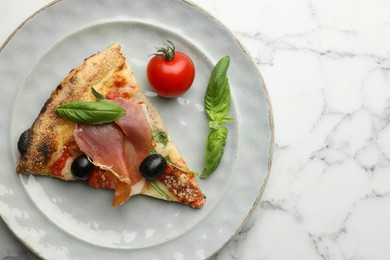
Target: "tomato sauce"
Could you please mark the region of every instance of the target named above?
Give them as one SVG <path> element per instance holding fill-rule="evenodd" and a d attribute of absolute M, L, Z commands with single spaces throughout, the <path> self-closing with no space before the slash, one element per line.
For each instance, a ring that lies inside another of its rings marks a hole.
<path fill-rule="evenodd" d="M 112 86 L 110 86 L 110 89 L 106 95 L 107 99 L 115 99 L 119 98 L 130 99 L 132 95 L 131 93 L 134 88 L 134 87 L 127 83 L 126 79 L 122 79 L 118 80 L 115 80 Z"/>
<path fill-rule="evenodd" d="M 112 86 L 107 94 L 107 99 L 113 100 L 114 99 L 121 98 L 128 99 L 132 96 L 131 95 L 128 91 L 123 91 L 123 90 L 119 88 L 114 86 L 113 88 Z"/>
<path fill-rule="evenodd" d="M 193 175 L 187 174 L 176 168 L 168 165 L 165 171 L 158 179 L 165 184 L 168 189 L 177 196 L 178 199 L 183 203 L 187 203 L 194 207 L 201 207 L 203 204 L 204 196 L 200 189 L 196 186 L 190 181 L 187 180 L 195 177 Z M 186 180 L 180 181 L 184 177 Z"/>
<path fill-rule="evenodd" d="M 55 174 L 57 176 L 61 177 L 62 175 L 62 171 L 65 166 L 67 161 L 70 157 L 72 153 L 72 152 L 76 146 L 76 144 L 74 140 L 71 140 L 63 147 L 61 156 L 58 158 L 56 160 L 51 167 L 51 173 Z"/>
<path fill-rule="evenodd" d="M 97 166 L 95 166 L 90 175 L 88 178 L 88 182 L 91 187 L 98 188 L 105 188 L 114 190 L 116 181 L 104 170 Z"/>

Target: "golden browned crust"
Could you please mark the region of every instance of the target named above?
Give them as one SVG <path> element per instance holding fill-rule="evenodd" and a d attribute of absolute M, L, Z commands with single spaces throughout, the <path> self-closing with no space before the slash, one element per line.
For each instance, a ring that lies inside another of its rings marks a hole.
<path fill-rule="evenodd" d="M 126 64 L 124 56 L 120 53 L 120 44 L 114 44 L 109 48 L 88 58 L 78 67 L 72 70 L 69 74 L 58 86 L 51 94 L 51 95 L 44 105 L 32 126 L 29 137 L 27 153 L 21 157 L 16 171 L 19 173 L 30 173 L 46 175 L 52 175 L 50 167 L 55 159 L 60 155 L 62 148 L 69 140 L 73 138 L 74 123 L 63 119 L 55 112 L 55 107 L 60 104 L 75 101 L 94 99 L 90 88 L 103 80 L 110 74 L 122 69 Z"/>

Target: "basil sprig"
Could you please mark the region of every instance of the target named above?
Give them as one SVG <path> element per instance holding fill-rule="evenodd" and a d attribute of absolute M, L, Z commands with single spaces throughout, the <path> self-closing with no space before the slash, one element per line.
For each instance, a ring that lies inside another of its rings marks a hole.
<path fill-rule="evenodd" d="M 92 88 L 92 92 L 98 101 L 76 101 L 56 106 L 55 109 L 61 117 L 76 123 L 87 124 L 100 124 L 112 122 L 122 117 L 126 112 L 122 107 L 114 103 L 115 102 L 106 101 L 103 95 L 102 95 Z"/>
<path fill-rule="evenodd" d="M 205 105 L 206 113 L 210 120 L 208 125 L 211 130 L 206 141 L 205 167 L 200 177 L 204 179 L 208 177 L 216 170 L 220 163 L 224 150 L 228 133 L 228 128 L 221 126 L 226 122 L 231 121 L 234 119 L 227 117 L 230 110 L 230 104 L 231 102 L 229 81 L 227 77 L 227 71 L 230 64 L 230 56 L 226 56 L 221 58 L 215 66 L 212 72 L 206 92 L 205 97 Z"/>
<path fill-rule="evenodd" d="M 168 201 L 172 201 L 171 200 L 167 193 L 162 190 L 154 180 L 147 180 L 154 190 L 158 193 Z"/>

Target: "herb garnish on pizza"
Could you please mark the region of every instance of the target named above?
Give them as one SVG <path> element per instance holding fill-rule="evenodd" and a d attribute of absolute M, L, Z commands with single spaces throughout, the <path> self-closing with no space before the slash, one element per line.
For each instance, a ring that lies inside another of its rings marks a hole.
<path fill-rule="evenodd" d="M 133 73 L 128 66 L 119 44 L 115 44 L 107 49 L 89 57 L 78 67 L 72 70 L 51 94 L 31 127 L 22 134 L 18 142 L 18 148 L 21 154 L 16 173 L 40 175 L 54 177 L 67 181 L 81 180 L 96 188 L 105 188 L 114 190 L 113 207 L 123 204 L 132 196 L 139 194 L 169 201 L 174 201 L 188 205 L 194 208 L 201 208 L 205 202 L 205 198 L 197 183 L 194 173 L 190 171 L 186 163 L 164 127 L 162 120 L 157 111 L 142 92 Z"/>

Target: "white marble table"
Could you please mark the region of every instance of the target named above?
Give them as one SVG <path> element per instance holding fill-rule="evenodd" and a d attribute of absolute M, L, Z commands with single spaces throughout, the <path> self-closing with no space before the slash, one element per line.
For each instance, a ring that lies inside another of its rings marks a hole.
<path fill-rule="evenodd" d="M 249 50 L 260 69 L 268 88 L 273 106 L 275 126 L 275 150 L 270 178 L 261 202 L 239 235 L 219 252 L 215 259 L 360 259 L 390 259 L 390 253 L 390 37 L 390 2 L 385 0 L 325 0 L 320 1 L 296 0 L 249 0 L 233 1 L 211 0 L 193 0 L 212 13 L 230 28 Z M 50 1 L 46 0 L 2 0 L 0 4 L 0 43 L 4 42 L 10 33 L 27 17 Z M 4 224 L 0 221 L 0 259 L 35 259 L 34 255 L 16 239 Z"/>

